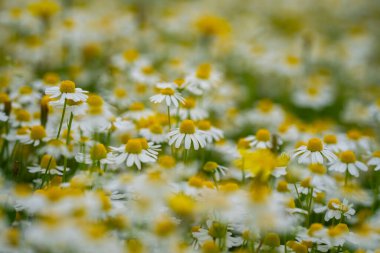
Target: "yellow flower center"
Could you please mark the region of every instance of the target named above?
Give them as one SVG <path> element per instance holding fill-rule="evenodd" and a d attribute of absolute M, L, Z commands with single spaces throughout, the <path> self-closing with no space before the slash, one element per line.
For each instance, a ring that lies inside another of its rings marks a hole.
<path fill-rule="evenodd" d="M 40 167 L 44 169 L 48 169 L 46 168 L 52 169 L 56 168 L 57 165 L 56 162 L 55 158 L 53 156 L 46 154 L 41 158 L 40 165 Z M 49 164 L 50 161 L 50 166 Z"/>
<path fill-rule="evenodd" d="M 244 138 L 240 138 L 238 141 L 237 145 L 238 149 L 246 149 L 250 148 L 250 146 L 249 141 L 248 141 Z"/>
<path fill-rule="evenodd" d="M 160 92 L 162 95 L 167 95 L 171 96 L 174 95 L 175 91 L 173 89 L 169 88 L 163 88 L 165 89 L 161 89 Z"/>
<path fill-rule="evenodd" d="M 143 149 L 142 147 L 142 143 L 141 143 L 140 139 L 129 139 L 125 147 L 125 151 L 128 153 L 136 154 L 140 154 Z"/>
<path fill-rule="evenodd" d="M 373 152 L 373 157 L 375 157 L 380 158 L 380 150 Z"/>
<path fill-rule="evenodd" d="M 185 80 L 183 79 L 178 79 L 174 80 L 174 83 L 179 87 L 180 87 L 184 84 Z"/>
<path fill-rule="evenodd" d="M 196 103 L 195 99 L 193 98 L 187 98 L 184 103 L 183 106 L 183 107 L 187 109 L 191 109 L 195 107 Z"/>
<path fill-rule="evenodd" d="M 280 238 L 278 234 L 274 233 L 269 233 L 265 236 L 264 240 L 264 244 L 269 246 L 272 247 L 276 247 L 280 246 Z"/>
<path fill-rule="evenodd" d="M 1 92 L 0 95 L 0 103 L 5 103 L 10 101 L 8 94 Z"/>
<path fill-rule="evenodd" d="M 340 156 L 340 160 L 344 163 L 352 163 L 356 162 L 356 157 L 354 152 L 350 150 L 345 151 L 341 152 Z"/>
<path fill-rule="evenodd" d="M 314 173 L 319 174 L 325 174 L 327 170 L 325 166 L 322 164 L 310 164 L 309 166 L 309 170 Z"/>
<path fill-rule="evenodd" d="M 158 164 L 164 168 L 168 169 L 173 168 L 176 164 L 176 160 L 171 156 L 165 155 L 158 157 Z"/>
<path fill-rule="evenodd" d="M 60 91 L 63 93 L 75 93 L 75 90 L 76 86 L 74 82 L 69 80 L 65 80 L 61 82 L 60 87 Z"/>
<path fill-rule="evenodd" d="M 40 125 L 36 125 L 38 126 L 33 126 L 31 129 L 30 136 L 32 140 L 40 140 L 44 138 L 45 136 L 46 138 L 46 132 L 44 127 Z"/>
<path fill-rule="evenodd" d="M 326 144 L 336 144 L 337 142 L 337 138 L 336 136 L 331 134 L 332 135 L 328 135 L 324 136 L 324 139 L 323 139 Z"/>
<path fill-rule="evenodd" d="M 29 112 L 25 110 L 21 109 L 16 111 L 16 120 L 19 121 L 23 122 L 27 122 L 31 120 L 31 116 Z"/>
<path fill-rule="evenodd" d="M 328 235 L 331 237 L 335 237 L 340 236 L 349 232 L 348 226 L 347 225 L 343 223 L 339 223 L 339 224 L 335 226 L 328 229 Z"/>
<path fill-rule="evenodd" d="M 323 150 L 323 146 L 322 141 L 318 138 L 313 138 L 309 139 L 309 140 L 307 144 L 307 149 L 312 152 L 322 151 Z"/>
<path fill-rule="evenodd" d="M 338 208 L 334 206 L 340 206 L 342 204 L 340 200 L 336 198 L 333 198 L 329 200 L 328 204 L 328 208 L 333 210 L 337 210 Z"/>
<path fill-rule="evenodd" d="M 264 100 L 259 101 L 257 107 L 258 105 L 259 110 L 265 113 L 266 113 L 270 112 L 273 108 L 273 106 L 274 106 L 272 101 L 268 99 L 264 99 Z"/>
<path fill-rule="evenodd" d="M 284 180 L 282 180 L 278 182 L 277 187 L 277 191 L 282 192 L 286 192 L 290 189 L 288 189 L 288 183 Z"/>
<path fill-rule="evenodd" d="M 307 89 L 307 93 L 311 96 L 315 96 L 319 94 L 319 90 L 315 87 L 310 87 Z"/>
<path fill-rule="evenodd" d="M 215 162 L 210 161 L 208 162 L 203 166 L 203 170 L 207 172 L 212 173 L 217 169 L 218 165 L 216 162 Z"/>
<path fill-rule="evenodd" d="M 149 147 L 147 140 L 144 138 L 138 138 L 142 146 L 142 149 L 148 149 Z"/>
<path fill-rule="evenodd" d="M 188 216 L 192 215 L 195 210 L 196 206 L 196 203 L 194 199 L 187 195 L 181 193 L 171 196 L 168 200 L 168 205 L 171 210 L 178 215 L 183 216 Z"/>
<path fill-rule="evenodd" d="M 361 136 L 361 135 L 360 131 L 353 129 L 355 130 L 352 130 L 348 131 L 347 135 L 349 139 L 355 140 L 359 140 Z"/>
<path fill-rule="evenodd" d="M 204 64 L 199 65 L 196 72 L 196 76 L 201 79 L 208 79 L 210 77 L 211 71 L 211 65 L 207 63 L 202 63 Z"/>
<path fill-rule="evenodd" d="M 266 142 L 270 140 L 270 135 L 271 137 L 270 131 L 269 131 L 266 129 L 259 129 L 256 133 L 256 138 L 258 141 L 262 141 Z"/>
<path fill-rule="evenodd" d="M 139 52 L 133 49 L 128 49 L 130 50 L 126 50 L 123 54 L 124 59 L 128 61 L 128 62 L 132 62 L 136 60 L 139 56 Z"/>
<path fill-rule="evenodd" d="M 143 108 L 145 108 L 143 103 L 139 102 L 135 102 L 133 103 L 129 106 L 129 110 L 134 111 L 140 111 L 145 109 Z"/>
<path fill-rule="evenodd" d="M 210 121 L 206 120 L 202 120 L 198 122 L 198 127 L 200 130 L 204 130 L 205 131 L 210 130 L 211 126 L 211 125 Z"/>
<path fill-rule="evenodd" d="M 33 89 L 29 86 L 22 86 L 21 88 L 20 86 L 19 93 L 23 95 L 31 94 L 33 91 Z"/>
<path fill-rule="evenodd" d="M 159 124 L 154 124 L 149 127 L 150 132 L 154 133 L 155 134 L 162 134 L 163 132 L 162 126 Z"/>
<path fill-rule="evenodd" d="M 180 133 L 185 134 L 194 134 L 195 132 L 195 125 L 193 121 L 191 120 L 186 120 L 182 121 L 182 122 L 180 126 Z"/>
<path fill-rule="evenodd" d="M 114 93 L 115 97 L 120 99 L 121 98 L 125 98 L 127 96 L 127 92 L 124 88 L 120 87 L 118 87 L 114 89 Z"/>
<path fill-rule="evenodd" d="M 290 65 L 298 65 L 300 63 L 300 59 L 297 56 L 293 55 L 288 55 L 286 58 L 286 62 Z"/>
<path fill-rule="evenodd" d="M 308 235 L 311 236 L 313 236 L 315 232 L 317 232 L 323 229 L 323 225 L 320 223 L 313 223 L 310 227 L 308 231 Z"/>
<path fill-rule="evenodd" d="M 141 69 L 144 74 L 149 75 L 153 74 L 154 73 L 154 69 L 153 67 L 149 65 L 150 66 L 145 66 Z"/>
<path fill-rule="evenodd" d="M 87 102 L 89 106 L 102 106 L 104 102 L 101 96 L 94 94 L 92 94 L 88 96 Z"/>
<path fill-rule="evenodd" d="M 92 160 L 99 160 L 103 159 L 107 157 L 107 151 L 104 145 L 100 143 L 97 143 L 92 147 L 90 151 L 90 155 Z"/>
<path fill-rule="evenodd" d="M 67 99 L 67 105 L 70 106 L 77 106 L 83 104 L 83 101 L 76 101 L 69 99 Z"/>
<path fill-rule="evenodd" d="M 43 80 L 45 84 L 50 85 L 54 85 L 58 83 L 59 81 L 59 76 L 57 74 L 49 72 L 50 73 L 46 73 L 43 77 Z"/>

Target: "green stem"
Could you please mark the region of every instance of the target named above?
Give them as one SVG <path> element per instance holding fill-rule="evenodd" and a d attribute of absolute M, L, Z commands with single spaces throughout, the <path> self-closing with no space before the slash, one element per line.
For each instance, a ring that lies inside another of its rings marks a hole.
<path fill-rule="evenodd" d="M 170 112 L 170 108 L 171 107 L 167 106 L 167 112 L 168 118 L 169 128 L 169 132 L 171 129 L 171 121 Z"/>
<path fill-rule="evenodd" d="M 66 146 L 68 147 L 70 143 L 70 135 L 71 129 L 73 118 L 73 114 L 71 111 L 68 125 L 68 127 L 66 139 Z M 63 182 L 67 181 L 66 180 L 67 161 L 67 157 L 64 157 L 64 167 L 63 178 Z"/>
<path fill-rule="evenodd" d="M 58 132 L 56 138 L 56 139 L 60 139 L 59 138 L 61 131 L 62 127 L 65 114 L 66 110 L 67 103 L 67 99 L 65 99 L 64 102 L 63 110 L 62 115 L 60 121 Z"/>

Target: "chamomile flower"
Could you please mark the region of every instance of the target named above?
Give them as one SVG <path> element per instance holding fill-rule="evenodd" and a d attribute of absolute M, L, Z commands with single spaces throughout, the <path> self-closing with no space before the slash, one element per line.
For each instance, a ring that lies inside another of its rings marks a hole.
<path fill-rule="evenodd" d="M 186 98 L 183 106 L 181 107 L 180 108 L 179 115 L 180 113 L 180 118 L 184 120 L 184 119 L 199 120 L 205 119 L 209 116 L 208 112 L 201 107 L 198 107 L 196 102 L 195 98 L 189 97 L 187 98 Z"/>
<path fill-rule="evenodd" d="M 73 82 L 69 80 L 65 80 L 61 82 L 59 87 L 54 87 L 46 88 L 45 90 L 45 94 L 49 96 L 51 98 L 55 100 L 50 103 L 53 104 L 63 104 L 67 98 L 75 102 L 84 101 L 82 102 L 86 101 L 88 96 L 86 95 L 87 91 L 83 90 L 80 88 L 76 88 L 76 84 Z"/>
<path fill-rule="evenodd" d="M 212 143 L 213 141 L 217 141 L 221 140 L 224 136 L 223 131 L 217 128 L 212 126 L 210 121 L 206 120 L 202 120 L 198 122 L 197 121 L 197 125 L 198 129 L 204 132 L 204 136 L 207 143 Z"/>
<path fill-rule="evenodd" d="M 106 148 L 103 144 L 99 143 L 94 143 L 90 149 L 88 154 L 81 153 L 77 153 L 75 156 L 76 161 L 80 163 L 90 164 L 99 162 L 101 164 L 111 164 L 113 163 L 112 158 L 110 159 Z"/>
<path fill-rule="evenodd" d="M 37 146 L 42 142 L 44 142 L 48 140 L 47 134 L 45 129 L 44 127 L 40 125 L 35 125 L 37 126 L 32 126 L 28 132 L 28 134 L 20 135 L 19 138 L 20 142 L 26 144 L 33 144 L 33 146 Z"/>
<path fill-rule="evenodd" d="M 203 167 L 203 171 L 210 174 L 214 177 L 215 175 L 215 178 L 218 182 L 221 178 L 221 177 L 225 176 L 228 170 L 228 168 L 220 165 L 217 163 L 212 161 L 208 161 Z"/>
<path fill-rule="evenodd" d="M 61 156 L 67 157 L 71 157 L 73 155 L 72 154 L 69 149 L 69 148 L 62 140 L 58 139 L 50 139 L 52 140 L 48 140 L 45 144 L 39 151 L 40 154 L 46 154 L 51 155 L 56 159 L 57 159 Z"/>
<path fill-rule="evenodd" d="M 210 63 L 201 63 L 196 70 L 185 78 L 185 89 L 196 95 L 201 95 L 205 92 L 216 86 L 218 83 L 220 78 L 220 74 L 216 71 L 213 68 Z"/>
<path fill-rule="evenodd" d="M 164 133 L 163 128 L 159 123 L 156 123 L 151 125 L 150 124 L 149 128 L 143 128 L 140 130 L 140 134 L 149 141 L 151 141 L 155 143 L 162 143 L 166 141 L 167 139 L 167 135 L 168 134 Z"/>
<path fill-rule="evenodd" d="M 181 122 L 180 127 L 173 130 L 168 134 L 169 142 L 168 140 L 169 145 L 173 145 L 173 143 L 176 148 L 179 148 L 182 144 L 186 150 L 190 149 L 192 145 L 194 149 L 197 150 L 201 147 L 201 148 L 205 148 L 206 142 L 204 135 L 204 131 L 196 129 L 196 127 L 193 121 L 191 120 L 185 120 Z"/>
<path fill-rule="evenodd" d="M 160 149 L 160 145 L 155 145 L 149 141 L 149 143 L 143 138 L 137 138 L 133 139 L 130 139 L 126 144 L 119 147 L 110 147 L 110 148 L 114 154 L 114 159 L 113 157 L 114 162 L 118 165 L 125 163 L 128 167 L 132 167 L 134 164 L 140 171 L 142 163 L 152 163 L 156 161 L 158 152 Z"/>
<path fill-rule="evenodd" d="M 329 149 L 334 153 L 339 153 L 342 149 L 342 148 L 338 143 L 338 139 L 336 135 L 332 134 L 328 134 L 323 137 L 323 141 L 328 149 Z"/>
<path fill-rule="evenodd" d="M 380 169 L 380 150 L 378 151 L 373 152 L 372 156 L 367 163 L 368 165 L 373 166 L 375 171 L 379 171 Z"/>
<path fill-rule="evenodd" d="M 323 143 L 319 138 L 312 138 L 308 141 L 307 145 L 303 145 L 294 151 L 294 153 L 293 158 L 297 158 L 297 161 L 302 164 L 306 164 L 315 163 L 323 164 L 327 161 L 329 162 L 333 162 L 337 160 L 337 159 L 336 155 L 329 150 Z"/>
<path fill-rule="evenodd" d="M 56 161 L 56 159 L 52 156 L 47 154 L 41 157 L 40 165 L 38 167 L 37 165 L 28 167 L 28 171 L 31 173 L 41 173 L 43 174 L 48 172 L 51 175 L 62 175 L 63 173 L 64 167 L 62 166 L 57 166 Z"/>
<path fill-rule="evenodd" d="M 144 104 L 141 102 L 134 102 L 128 107 L 128 111 L 123 115 L 133 120 L 139 120 L 143 118 L 146 118 L 153 115 L 154 114 L 150 109 L 146 109 Z"/>
<path fill-rule="evenodd" d="M 315 212 L 318 213 L 326 212 L 324 217 L 325 221 L 328 221 L 334 218 L 337 220 L 340 220 L 342 216 L 343 216 L 349 219 L 355 214 L 355 210 L 353 208 L 353 204 L 348 203 L 348 202 L 345 198 L 342 203 L 340 200 L 336 198 L 331 198 L 333 199 L 330 199 L 327 205 L 315 209 Z"/>
<path fill-rule="evenodd" d="M 271 149 L 273 144 L 272 143 L 272 137 L 270 131 L 266 129 L 260 129 L 256 132 L 255 136 L 248 136 L 246 139 L 250 142 L 250 146 L 255 149 Z"/>
<path fill-rule="evenodd" d="M 175 90 L 175 85 L 170 83 L 160 83 L 156 85 L 159 90 L 159 94 L 150 97 L 150 101 L 154 103 L 160 103 L 165 102 L 168 107 L 172 106 L 177 107 L 179 106 L 179 103 L 184 103 L 185 100 L 180 93 Z"/>
<path fill-rule="evenodd" d="M 363 163 L 357 160 L 356 156 L 354 152 L 350 150 L 345 150 L 347 151 L 342 151 L 339 155 L 339 160 L 335 161 L 329 168 L 330 171 L 334 171 L 342 173 L 346 173 L 347 172 L 353 176 L 355 177 L 359 177 L 359 170 L 363 171 L 367 171 L 368 167 Z"/>

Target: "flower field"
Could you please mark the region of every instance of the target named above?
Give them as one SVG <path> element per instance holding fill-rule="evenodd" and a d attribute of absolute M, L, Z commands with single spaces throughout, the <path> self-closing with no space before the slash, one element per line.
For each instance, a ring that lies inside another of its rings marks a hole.
<path fill-rule="evenodd" d="M 333 252 L 380 253 L 380 2 L 373 0 L 266 0 L 91 0 L 0 0 L 0 253 L 221 253 L 225 252 L 248 253 L 270 252 L 299 253 Z"/>

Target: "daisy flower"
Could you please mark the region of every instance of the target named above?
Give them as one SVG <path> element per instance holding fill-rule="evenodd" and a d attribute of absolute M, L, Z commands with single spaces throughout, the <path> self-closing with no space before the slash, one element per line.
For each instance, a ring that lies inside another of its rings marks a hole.
<path fill-rule="evenodd" d="M 141 102 L 133 102 L 129 107 L 127 112 L 122 116 L 124 116 L 134 120 L 139 120 L 143 118 L 146 118 L 153 115 L 154 114 L 150 109 L 146 109 L 144 104 Z"/>
<path fill-rule="evenodd" d="M 45 94 L 49 96 L 49 97 L 53 99 L 57 99 L 57 101 L 52 101 L 51 103 L 56 105 L 57 104 L 63 104 L 67 98 L 75 102 L 84 101 L 88 100 L 87 99 L 87 94 L 86 96 L 87 91 L 85 91 L 80 88 L 76 88 L 76 84 L 73 82 L 69 80 L 65 80 L 61 82 L 59 87 L 54 87 L 46 88 L 45 90 Z"/>
<path fill-rule="evenodd" d="M 203 171 L 204 171 L 213 175 L 218 182 L 222 176 L 225 176 L 228 170 L 228 168 L 220 165 L 215 162 L 211 161 L 208 161 L 203 167 Z"/>
<path fill-rule="evenodd" d="M 201 130 L 196 129 L 194 122 L 191 120 L 185 120 L 181 122 L 180 127 L 173 130 L 168 134 L 169 141 L 169 145 L 173 145 L 175 142 L 175 147 L 178 148 L 182 145 L 184 145 L 184 148 L 188 150 L 193 144 L 194 150 L 198 150 L 200 146 L 201 148 L 205 147 L 206 143 L 205 137 L 204 136 L 204 132 Z"/>
<path fill-rule="evenodd" d="M 368 165 L 375 166 L 374 170 L 377 171 L 379 171 L 380 169 L 380 150 L 378 151 L 373 152 L 372 156 L 367 163 Z"/>
<path fill-rule="evenodd" d="M 344 199 L 342 203 L 338 198 L 334 198 L 330 199 L 327 205 L 317 208 L 314 211 L 317 213 L 321 213 L 326 212 L 324 217 L 325 221 L 328 221 L 334 218 L 337 220 L 341 219 L 342 215 L 347 218 L 349 219 L 355 214 L 355 210 L 352 208 L 353 204 L 348 203 L 348 199 Z"/>
<path fill-rule="evenodd" d="M 307 145 L 303 145 L 297 149 L 296 149 L 294 153 L 293 158 L 297 158 L 299 163 L 304 164 L 316 163 L 323 164 L 326 160 L 330 162 L 333 162 L 337 160 L 337 159 L 336 155 L 331 152 L 322 142 L 319 138 L 312 138 L 308 141 Z"/>
<path fill-rule="evenodd" d="M 250 142 L 250 146 L 255 149 L 271 149 L 273 144 L 272 143 L 272 139 L 270 131 L 266 129 L 260 129 L 256 132 L 255 136 L 249 136 L 245 139 L 248 140 Z"/>
<path fill-rule="evenodd" d="M 42 142 L 47 141 L 48 138 L 47 137 L 46 131 L 44 127 L 40 125 L 35 125 L 37 126 L 32 126 L 28 132 L 28 134 L 19 135 L 19 139 L 21 143 L 28 144 L 33 144 L 33 146 L 37 146 Z"/>
<path fill-rule="evenodd" d="M 196 106 L 196 101 L 194 98 L 190 97 L 188 98 L 186 98 L 184 104 L 180 109 L 179 112 L 181 120 L 182 119 L 201 120 L 207 118 L 209 115 L 207 111 L 202 108 Z"/>
<path fill-rule="evenodd" d="M 60 156 L 71 157 L 72 155 L 67 146 L 64 142 L 58 139 L 52 139 L 48 141 L 47 141 L 43 147 L 39 150 L 39 154 L 46 154 L 54 156 L 55 159 L 58 159 Z"/>
<path fill-rule="evenodd" d="M 337 136 L 332 134 L 328 134 L 323 137 L 323 141 L 328 149 L 332 151 L 334 153 L 339 153 L 342 149 L 342 147 L 338 144 L 338 140 Z"/>
<path fill-rule="evenodd" d="M 75 156 L 76 161 L 80 163 L 90 164 L 98 162 L 101 164 L 108 164 L 112 163 L 112 162 L 109 158 L 106 147 L 103 144 L 99 143 L 95 143 L 90 149 L 89 154 L 79 153 L 78 152 Z"/>
<path fill-rule="evenodd" d="M 141 163 L 151 163 L 156 161 L 158 152 L 160 149 L 160 145 L 155 145 L 149 141 L 149 143 L 143 138 L 136 138 L 134 139 L 129 139 L 126 144 L 119 147 L 110 147 L 114 154 L 114 158 L 113 159 L 115 163 L 119 165 L 125 163 L 129 167 L 136 165 L 139 170 L 141 169 Z"/>
<path fill-rule="evenodd" d="M 354 152 L 350 150 L 346 150 L 346 151 L 341 152 L 339 156 L 339 160 L 335 161 L 329 168 L 330 171 L 334 171 L 344 173 L 348 172 L 350 174 L 356 177 L 360 176 L 359 175 L 359 170 L 363 171 L 367 171 L 368 167 L 363 163 L 359 161 L 357 161 L 356 156 Z"/>
<path fill-rule="evenodd" d="M 152 124 L 149 128 L 144 128 L 140 130 L 140 135 L 141 135 L 149 141 L 151 141 L 155 143 L 162 143 L 166 141 L 167 139 L 167 134 L 165 134 L 161 125 L 157 123 L 154 123 L 156 124 Z"/>
<path fill-rule="evenodd" d="M 153 95 L 155 96 L 150 97 L 150 101 L 154 103 L 161 103 L 164 101 L 169 108 L 172 104 L 175 108 L 179 106 L 179 102 L 183 104 L 185 100 L 180 93 L 175 90 L 175 85 L 171 83 L 160 83 L 156 86 L 159 90 L 159 94 Z"/>
<path fill-rule="evenodd" d="M 40 164 L 39 166 L 37 165 L 28 167 L 28 171 L 31 173 L 43 173 L 43 174 L 47 172 L 51 175 L 62 175 L 64 170 L 64 167 L 60 166 L 57 166 L 56 161 L 56 160 L 53 156 L 46 154 L 41 158 Z M 65 169 L 69 170 L 68 168 Z"/>
<path fill-rule="evenodd" d="M 202 63 L 204 64 L 200 64 L 196 70 L 185 78 L 185 88 L 192 93 L 196 95 L 201 95 L 205 92 L 209 90 L 213 87 L 219 82 L 220 78 L 220 74 L 212 68 L 211 64 L 207 63 Z"/>
<path fill-rule="evenodd" d="M 212 126 L 210 121 L 206 120 L 202 120 L 197 123 L 198 129 L 202 130 L 204 132 L 204 136 L 206 140 L 207 143 L 211 143 L 214 141 L 218 141 L 222 139 L 224 137 L 223 132 L 223 131 L 217 128 Z"/>

